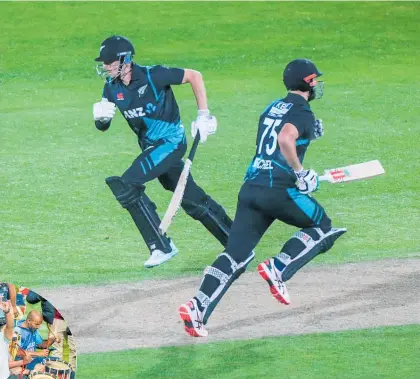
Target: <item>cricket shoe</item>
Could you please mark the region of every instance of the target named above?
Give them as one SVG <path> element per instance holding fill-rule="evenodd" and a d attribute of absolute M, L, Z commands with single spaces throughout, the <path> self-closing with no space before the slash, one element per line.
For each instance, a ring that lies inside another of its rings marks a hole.
<path fill-rule="evenodd" d="M 179 251 L 175 245 L 171 240 L 170 243 L 171 251 L 167 253 L 164 252 L 158 249 L 153 250 L 148 260 L 144 263 L 144 267 L 149 268 L 151 268 L 159 265 L 167 261 L 176 255 Z"/>
<path fill-rule="evenodd" d="M 276 300 L 283 304 L 288 305 L 290 304 L 290 297 L 287 288 L 285 284 L 281 279 L 281 274 L 276 268 L 274 264 L 274 258 L 271 258 L 259 264 L 257 268 L 260 275 L 269 285 L 270 291 Z"/>
<path fill-rule="evenodd" d="M 194 337 L 208 337 L 208 331 L 204 327 L 202 319 L 201 312 L 198 307 L 197 301 L 193 298 L 185 304 L 181 305 L 178 310 L 179 314 L 185 325 L 184 326 L 185 331 L 190 335 Z"/>

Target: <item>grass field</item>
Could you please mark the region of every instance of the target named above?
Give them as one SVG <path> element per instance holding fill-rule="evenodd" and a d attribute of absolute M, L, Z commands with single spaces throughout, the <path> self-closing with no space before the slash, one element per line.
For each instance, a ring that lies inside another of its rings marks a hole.
<path fill-rule="evenodd" d="M 417 352 L 420 348 L 420 338 L 412 338 L 420 333 L 419 324 L 405 327 L 394 327 L 345 332 L 332 334 L 322 334 L 230 342 L 155 349 L 142 349 L 108 354 L 82 355 L 79 360 L 80 374 L 84 378 L 101 378 L 100 373 L 106 372 L 109 379 L 136 378 L 184 378 L 188 374 L 198 379 L 213 378 L 245 379 L 262 378 L 309 379 L 332 379 L 377 378 L 386 379 L 397 378 L 412 379 L 420 377 L 420 362 Z"/>
<path fill-rule="evenodd" d="M 316 197 L 326 208 L 337 226 L 346 226 L 350 231 L 321 262 L 331 263 L 418 255 L 418 239 L 414 239 L 411 226 L 418 217 L 419 205 L 415 198 L 420 185 L 414 178 L 419 165 L 414 137 L 420 132 L 419 116 L 416 105 L 420 90 L 413 84 L 418 74 L 420 3 L 352 3 L 202 3 L 0 3 L 0 14 L 3 30 L 0 37 L 1 67 L 1 87 L 0 106 L 2 117 L 1 153 L 2 241 L 2 259 L 7 280 L 29 286 L 91 283 L 197 274 L 220 250 L 219 244 L 198 224 L 181 213 L 169 231 L 181 252 L 177 258 L 158 270 L 148 271 L 142 267 L 148 252 L 129 216 L 117 203 L 104 182 L 105 177 L 122 173 L 138 153 L 135 137 L 119 114 L 108 133 L 96 132 L 92 122 L 92 104 L 101 96 L 102 84 L 95 72 L 93 61 L 101 41 L 111 33 L 127 34 L 137 47 L 136 61 L 142 64 L 164 63 L 170 66 L 192 67 L 203 72 L 207 86 L 210 107 L 219 120 L 219 132 L 199 149 L 193 171 L 195 179 L 234 216 L 237 193 L 252 155 L 258 116 L 269 101 L 284 94 L 281 75 L 284 64 L 296 57 L 310 57 L 323 71 L 326 84 L 325 97 L 312 105 L 317 115 L 324 120 L 326 135 L 309 149 L 306 165 L 318 170 L 373 159 L 381 159 L 388 175 L 370 181 L 334 186 L 324 185 Z M 257 259 L 272 255 L 293 232 L 292 228 L 279 224 L 272 227 L 258 247 Z M 189 125 L 196 112 L 195 102 L 189 86 L 175 87 L 185 124 Z M 161 215 L 165 210 L 171 196 L 153 182 L 147 191 L 158 205 Z M 203 26 L 195 23 L 205 13 Z"/>
<path fill-rule="evenodd" d="M 305 164 L 317 170 L 379 158 L 387 174 L 369 181 L 332 186 L 325 184 L 316 196 L 337 226 L 347 227 L 349 231 L 332 251 L 313 264 L 330 264 L 389 258 L 419 257 L 419 239 L 413 228 L 419 220 L 417 139 L 420 131 L 418 64 L 420 56 L 420 2 L 277 3 L 273 2 L 173 3 L 142 2 L 90 3 L 67 2 L 23 3 L 0 2 L 0 95 L 1 131 L 0 139 L 1 253 L 0 271 L 4 280 L 32 288 L 70 284 L 90 284 L 195 275 L 214 259 L 222 247 L 198 224 L 180 212 L 169 232 L 180 250 L 180 255 L 160 268 L 148 271 L 142 267 L 148 252 L 128 214 L 117 203 L 104 182 L 105 177 L 122 174 L 138 153 L 136 139 L 119 114 L 107 134 L 96 132 L 92 120 L 92 104 L 100 98 L 103 84 L 95 72 L 94 61 L 101 41 L 112 33 L 128 36 L 136 46 L 136 62 L 145 65 L 163 63 L 169 66 L 195 68 L 205 76 L 210 108 L 219 120 L 219 131 L 199 148 L 193 168 L 194 179 L 233 216 L 239 187 L 253 153 L 257 121 L 260 113 L 271 100 L 283 96 L 282 69 L 291 60 L 298 57 L 312 58 L 324 73 L 325 96 L 311 105 L 318 117 L 323 119 L 326 135 L 310 147 Z M 79 360 L 80 377 L 132 378 L 180 377 L 189 361 L 204 377 L 231 378 L 260 377 L 319 378 L 418 378 L 418 344 L 419 326 L 411 326 L 364 331 L 176 348 L 83 356 Z M 295 229 L 278 223 L 267 232 L 257 249 L 257 258 L 251 265 L 277 252 Z M 186 127 L 196 115 L 195 100 L 188 85 L 174 88 Z M 153 182 L 147 189 L 162 215 L 171 196 Z M 126 373 L 133 368 L 137 376 Z"/>

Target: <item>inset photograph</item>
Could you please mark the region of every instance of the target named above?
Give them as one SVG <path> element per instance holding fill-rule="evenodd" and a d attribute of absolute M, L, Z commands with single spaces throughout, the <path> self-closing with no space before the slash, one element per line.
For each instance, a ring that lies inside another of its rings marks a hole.
<path fill-rule="evenodd" d="M 10 283 L 0 282 L 0 379 L 74 379 L 76 375 L 77 357 L 76 348 L 71 330 L 66 321 L 58 309 L 46 299 L 31 289 Z"/>

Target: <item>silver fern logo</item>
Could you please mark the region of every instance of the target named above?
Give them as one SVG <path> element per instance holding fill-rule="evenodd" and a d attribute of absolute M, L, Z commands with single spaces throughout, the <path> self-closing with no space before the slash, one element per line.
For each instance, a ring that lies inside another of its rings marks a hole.
<path fill-rule="evenodd" d="M 144 94 L 148 86 L 147 84 L 143 86 L 138 89 L 139 98 L 140 96 L 141 98 Z"/>

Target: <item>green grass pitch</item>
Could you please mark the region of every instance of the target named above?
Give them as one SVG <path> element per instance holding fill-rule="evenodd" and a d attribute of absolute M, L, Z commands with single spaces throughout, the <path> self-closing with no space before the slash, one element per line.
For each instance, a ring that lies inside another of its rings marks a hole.
<path fill-rule="evenodd" d="M 385 176 L 368 181 L 333 186 L 326 184 L 316 196 L 337 225 L 350 229 L 331 254 L 322 257 L 322 264 L 418 255 L 418 242 L 413 237 L 412 226 L 418 216 L 418 181 L 414 180 L 419 164 L 415 139 L 420 130 L 419 117 L 416 107 L 419 91 L 414 79 L 418 76 L 420 4 L 414 3 L 68 3 L 41 3 L 1 3 L 2 32 L 0 36 L 1 56 L 1 104 L 2 120 L 1 179 L 2 216 L 0 220 L 2 261 L 9 281 L 29 286 L 92 283 L 198 274 L 221 250 L 220 245 L 197 223 L 181 212 L 169 230 L 180 251 L 179 257 L 158 269 L 146 271 L 142 266 L 149 253 L 128 214 L 117 203 L 104 182 L 105 177 L 122 174 L 138 153 L 137 140 L 119 114 L 107 134 L 96 131 L 92 121 L 92 104 L 101 97 L 102 83 L 95 73 L 93 58 L 97 55 L 100 42 L 109 34 L 120 33 L 130 37 L 137 48 L 136 61 L 142 64 L 162 64 L 200 69 L 206 81 L 210 109 L 219 118 L 219 132 L 199 148 L 192 172 L 198 183 L 234 215 L 237 193 L 253 152 L 258 117 L 269 101 L 284 95 L 281 72 L 286 63 L 297 57 L 312 58 L 324 73 L 325 97 L 313 103 L 313 109 L 324 122 L 326 134 L 309 149 L 305 165 L 318 170 L 375 159 L 381 160 L 387 172 Z M 270 229 L 257 248 L 257 260 L 275 254 L 295 229 L 278 223 Z M 175 88 L 186 129 L 196 113 L 195 99 L 187 84 Z M 163 215 L 171 195 L 153 182 L 147 190 Z"/>
<path fill-rule="evenodd" d="M 309 57 L 319 66 L 326 84 L 324 98 L 312 105 L 317 116 L 323 119 L 326 135 L 310 147 L 304 166 L 319 170 L 379 158 L 387 174 L 372 180 L 331 186 L 325 183 L 316 195 L 336 225 L 350 230 L 332 250 L 313 264 L 332 264 L 376 259 L 420 257 L 416 229 L 419 213 L 419 168 L 417 141 L 420 130 L 418 74 L 420 57 L 420 3 L 412 2 L 212 2 L 90 2 L 44 2 L 24 3 L 0 2 L 0 102 L 1 122 L 0 153 L 1 171 L 0 264 L 3 280 L 34 288 L 72 284 L 91 284 L 196 275 L 222 250 L 219 244 L 198 224 L 181 212 L 169 230 L 181 254 L 160 268 L 148 271 L 142 267 L 148 252 L 128 214 L 116 202 L 104 181 L 105 177 L 122 174 L 138 153 L 136 139 L 119 114 L 107 134 L 96 131 L 92 121 L 92 104 L 101 97 L 102 85 L 93 61 L 102 40 L 112 33 L 127 35 L 137 47 L 136 63 L 195 68 L 204 74 L 211 110 L 219 120 L 219 131 L 198 149 L 192 172 L 197 182 L 233 216 L 239 187 L 254 150 L 257 117 L 269 102 L 284 95 L 281 73 L 286 63 L 297 57 Z M 418 350 L 418 326 L 234 343 L 80 357 L 80 377 L 126 378 L 117 358 L 126 358 L 130 367 L 139 366 L 139 377 L 163 377 L 170 367 L 182 372 L 178 363 L 187 364 L 186 354 L 210 354 L 212 364 L 209 373 L 219 378 L 246 378 L 232 360 L 235 355 L 254 378 L 259 372 L 293 378 L 414 378 L 420 370 L 408 347 Z M 271 228 L 257 248 L 257 258 L 249 269 L 254 270 L 257 262 L 279 251 L 294 229 L 279 223 Z M 195 100 L 188 85 L 175 88 L 186 130 L 196 114 Z M 154 182 L 147 189 L 162 216 L 171 196 Z M 221 355 L 234 370 L 231 376 L 218 367 Z M 378 375 L 371 369 L 375 361 L 382 368 Z M 270 370 L 274 348 L 276 353 L 276 366 Z M 252 358 L 257 371 L 246 363 Z M 198 360 L 193 366 L 202 369 Z"/>
<path fill-rule="evenodd" d="M 154 349 L 140 349 L 114 353 L 82 355 L 79 360 L 80 372 L 83 378 L 100 379 L 105 371 L 108 379 L 142 378 L 146 379 L 163 378 L 184 378 L 187 374 L 199 379 L 213 378 L 228 379 L 280 378 L 289 379 L 394 379 L 399 378 L 412 379 L 419 378 L 420 362 L 417 352 L 420 347 L 420 339 L 415 337 L 420 335 L 420 325 L 414 325 L 405 327 L 393 327 L 343 332 L 331 334 L 316 334 L 277 338 L 267 338 L 256 340 L 239 341 Z"/>

